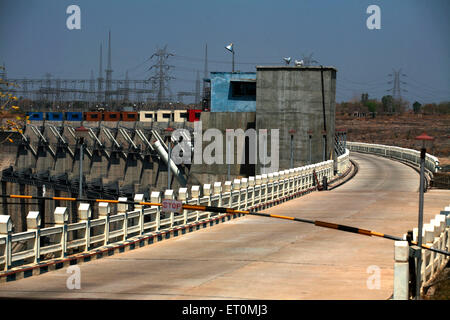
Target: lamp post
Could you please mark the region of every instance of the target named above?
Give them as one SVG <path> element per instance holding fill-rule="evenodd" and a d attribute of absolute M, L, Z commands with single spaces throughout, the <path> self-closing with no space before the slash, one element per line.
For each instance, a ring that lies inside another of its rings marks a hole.
<path fill-rule="evenodd" d="M 75 129 L 75 131 L 76 135 L 79 140 L 80 145 L 79 172 L 79 198 L 83 197 L 82 196 L 83 188 L 82 189 L 83 183 L 83 161 L 84 143 L 84 139 L 88 136 L 89 132 L 90 131 L 83 126 L 81 126 Z"/>
<path fill-rule="evenodd" d="M 232 43 L 227 46 L 225 48 L 232 53 L 232 72 L 234 72 L 234 57 L 235 53 L 233 45 L 233 43 Z"/>
<path fill-rule="evenodd" d="M 425 133 L 421 133 L 423 134 L 415 138 L 421 146 L 420 155 L 420 180 L 419 203 L 418 231 L 418 236 L 417 243 L 419 248 L 418 250 L 416 270 L 416 300 L 420 300 L 421 276 L 422 254 L 422 248 L 421 250 L 422 242 L 423 216 L 424 190 L 424 172 L 426 153 L 426 148 L 429 147 L 430 148 L 434 139 L 434 138 L 429 136 Z"/>

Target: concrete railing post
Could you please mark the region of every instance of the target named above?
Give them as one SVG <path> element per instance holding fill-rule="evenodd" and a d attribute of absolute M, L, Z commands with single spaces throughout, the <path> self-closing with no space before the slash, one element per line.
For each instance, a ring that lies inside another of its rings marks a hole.
<path fill-rule="evenodd" d="M 174 193 L 172 189 L 166 189 L 164 193 L 164 199 L 167 200 L 174 200 Z M 170 227 L 173 227 L 174 225 L 174 211 L 170 212 Z"/>
<path fill-rule="evenodd" d="M 223 189 L 222 197 L 224 192 L 229 194 L 228 201 L 228 202 L 229 203 L 225 204 L 222 205 L 228 208 L 231 208 L 232 206 L 232 191 L 231 193 L 232 182 L 230 181 L 225 181 Z"/>
<path fill-rule="evenodd" d="M 424 261 L 425 266 L 424 271 L 424 275 L 421 277 L 423 281 L 427 281 L 428 278 L 433 276 L 435 270 L 434 261 L 435 257 L 435 253 L 432 251 L 428 251 L 430 252 L 425 252 L 425 255 L 423 259 Z M 425 224 L 423 230 L 424 228 L 424 236 L 423 240 L 424 244 L 428 245 L 429 246 L 433 246 L 434 240 L 434 229 L 435 229 L 434 225 L 429 224 Z M 428 260 L 431 264 L 431 271 L 429 277 L 427 277 L 427 268 L 426 261 Z M 429 259 L 425 258 L 429 255 Z"/>
<path fill-rule="evenodd" d="M 394 266 L 394 289 L 393 300 L 408 300 L 409 296 L 409 265 L 408 261 L 409 257 L 409 246 L 407 241 L 395 241 L 394 257 L 395 261 Z"/>
<path fill-rule="evenodd" d="M 218 195 L 219 200 L 218 201 L 218 206 L 221 207 L 222 205 L 222 195 L 221 197 L 222 191 L 222 187 L 221 182 L 214 182 L 213 187 L 213 193 L 214 195 Z"/>
<path fill-rule="evenodd" d="M 254 176 L 250 176 L 248 179 L 248 187 L 253 189 L 251 195 L 252 193 L 251 199 L 249 199 L 246 201 L 251 203 L 247 203 L 247 209 L 254 206 L 255 202 L 255 178 Z"/>
<path fill-rule="evenodd" d="M 66 257 L 67 255 L 67 226 L 69 217 L 69 213 L 67 207 L 56 207 L 54 213 L 54 217 L 55 225 L 61 226 L 62 228 L 62 232 L 60 241 L 61 247 L 61 257 Z"/>
<path fill-rule="evenodd" d="M 35 239 L 33 247 L 34 249 L 34 263 L 39 263 L 40 261 L 40 235 L 41 219 L 39 211 L 30 211 L 28 214 L 26 219 L 27 223 L 27 231 L 34 231 L 35 233 Z"/>
<path fill-rule="evenodd" d="M 261 191 L 264 190 L 264 197 L 261 197 L 261 203 L 266 203 L 268 198 L 268 193 L 267 195 L 268 188 L 268 184 L 267 186 L 268 180 L 268 175 L 266 174 L 262 174 L 261 177 Z M 263 208 L 267 207 L 264 204 Z"/>
<path fill-rule="evenodd" d="M 118 198 L 119 204 L 118 202 L 117 209 L 118 215 L 123 215 L 124 217 L 122 227 L 123 233 L 123 237 L 122 239 L 123 241 L 127 239 L 128 233 L 128 209 L 129 205 L 126 203 L 122 203 L 125 202 L 128 200 L 126 197 L 120 197 Z"/>
<path fill-rule="evenodd" d="M 13 225 L 11 218 L 9 215 L 0 215 L 0 237 L 5 238 L 5 243 L 4 258 L 5 262 L 4 266 L 4 270 L 6 270 L 10 269 L 12 262 L 12 243 L 11 241 Z"/>
<path fill-rule="evenodd" d="M 196 185 L 195 185 L 191 187 L 191 197 L 196 200 L 196 204 L 199 205 L 200 203 L 200 186 Z M 195 221 L 199 221 L 200 211 L 196 211 L 196 216 Z"/>
<path fill-rule="evenodd" d="M 244 196 L 244 197 L 243 201 L 240 201 L 240 205 L 238 209 L 246 209 L 248 206 L 248 179 L 246 178 L 242 178 L 241 181 L 241 186 L 240 194 Z M 240 198 L 241 200 L 241 195 Z"/>
<path fill-rule="evenodd" d="M 212 202 L 211 204 L 211 196 L 212 192 L 211 188 L 211 184 L 204 184 L 203 187 L 203 197 L 208 197 L 208 206 L 211 206 Z"/>
<path fill-rule="evenodd" d="M 256 175 L 255 178 L 255 190 L 257 186 L 259 189 L 258 197 L 259 198 L 255 199 L 255 204 L 260 204 L 262 200 L 261 196 L 262 188 L 262 179 L 261 175 Z"/>
<path fill-rule="evenodd" d="M 89 203 L 80 203 L 78 207 L 78 215 L 80 222 L 85 222 L 85 231 L 84 235 L 85 239 L 85 246 L 84 251 L 88 251 L 90 248 L 90 227 L 92 212 L 91 208 Z"/>
<path fill-rule="evenodd" d="M 161 207 L 159 206 L 154 206 L 155 209 L 156 207 L 156 217 L 155 215 L 156 224 L 155 231 L 159 231 L 160 230 L 161 212 Z M 161 201 L 161 197 L 160 192 L 156 191 L 152 191 L 154 192 L 151 192 L 151 202 L 154 203 L 160 203 Z"/>
<path fill-rule="evenodd" d="M 183 187 L 185 188 L 179 188 L 177 200 L 181 201 L 185 204 L 188 198 L 188 192 L 187 188 Z M 183 223 L 184 225 L 187 224 L 187 216 L 188 210 L 184 209 L 183 210 Z"/>
<path fill-rule="evenodd" d="M 144 232 L 144 218 L 143 205 L 140 205 L 139 202 L 144 202 L 144 194 L 135 194 L 134 199 L 133 199 L 135 203 L 134 206 L 135 210 L 139 210 L 140 214 L 139 215 L 139 233 L 141 236 Z"/>
<path fill-rule="evenodd" d="M 110 227 L 109 223 L 110 217 L 110 207 L 109 203 L 105 202 L 100 202 L 98 206 L 99 208 L 99 217 L 105 219 L 104 224 L 105 222 L 104 229 L 104 238 L 103 245 L 107 245 L 109 242 L 109 233 Z"/>
<path fill-rule="evenodd" d="M 232 191 L 238 192 L 237 201 L 237 205 L 236 209 L 239 210 L 241 202 L 241 200 L 240 202 L 241 195 L 240 189 L 241 183 L 240 179 L 234 179 L 232 187 Z"/>

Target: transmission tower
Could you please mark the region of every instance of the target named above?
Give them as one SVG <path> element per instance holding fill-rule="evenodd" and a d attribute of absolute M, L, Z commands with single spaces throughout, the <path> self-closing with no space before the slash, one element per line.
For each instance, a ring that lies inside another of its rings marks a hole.
<path fill-rule="evenodd" d="M 99 75 L 97 79 L 98 83 L 97 90 L 97 100 L 98 102 L 102 102 L 103 100 L 102 94 L 103 90 L 102 85 L 103 87 L 103 83 L 104 77 L 103 79 L 102 60 L 102 44 L 100 44 L 100 48 L 99 65 Z"/>
<path fill-rule="evenodd" d="M 167 64 L 167 59 L 171 56 L 175 55 L 167 52 L 167 45 L 162 49 L 158 49 L 156 53 L 153 54 L 150 59 L 156 58 L 155 63 L 148 69 L 150 70 L 154 69 L 154 75 L 148 79 L 153 82 L 152 83 L 157 93 L 157 102 L 159 106 L 166 101 L 166 91 L 168 91 L 170 97 L 171 93 L 169 85 L 169 80 L 174 79 L 174 77 L 169 76 L 168 72 L 173 66 Z"/>
<path fill-rule="evenodd" d="M 401 89 L 401 84 L 406 84 L 406 82 L 402 81 L 401 81 L 400 77 L 402 76 L 406 77 L 406 74 L 403 74 L 400 69 L 397 71 L 393 69 L 393 73 L 388 75 L 388 76 L 392 77 L 393 75 L 393 80 L 389 81 L 388 80 L 388 84 L 392 84 L 393 82 L 393 88 L 386 90 L 392 92 L 392 94 L 393 100 L 397 101 L 401 101 L 402 99 L 402 94 L 401 96 L 402 91 L 407 93 L 407 89 Z"/>
<path fill-rule="evenodd" d="M 199 104 L 200 102 L 200 80 L 199 71 L 197 70 L 196 84 L 195 89 L 195 104 Z"/>
<path fill-rule="evenodd" d="M 106 76 L 105 99 L 108 103 L 111 99 L 112 91 L 112 72 L 113 72 L 111 64 L 111 31 L 109 31 L 108 44 L 108 53 L 107 68 L 105 71 Z"/>
<path fill-rule="evenodd" d="M 208 49 L 207 44 L 206 42 L 205 46 L 204 71 L 204 79 L 207 79 L 208 77 Z M 203 90 L 202 90 L 204 99 L 206 96 L 206 82 L 204 81 L 202 81 L 203 85 Z"/>

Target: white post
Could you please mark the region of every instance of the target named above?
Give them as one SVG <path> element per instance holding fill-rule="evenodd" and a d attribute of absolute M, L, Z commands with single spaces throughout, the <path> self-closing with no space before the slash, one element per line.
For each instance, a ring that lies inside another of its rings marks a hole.
<path fill-rule="evenodd" d="M 409 296 L 409 265 L 408 261 L 409 255 L 409 246 L 407 241 L 395 241 L 394 257 L 395 261 L 394 268 L 394 289 L 393 300 L 408 300 Z"/>
<path fill-rule="evenodd" d="M 86 224 L 84 237 L 85 235 L 85 247 L 84 251 L 88 251 L 90 247 L 90 221 L 92 213 L 92 211 L 89 203 L 80 203 L 78 207 L 78 216 L 80 221 L 84 221 Z"/>
<path fill-rule="evenodd" d="M 243 202 L 240 202 L 239 210 L 240 209 L 245 209 L 249 206 L 247 205 L 248 199 L 248 188 L 247 190 L 248 183 L 248 179 L 246 178 L 242 178 L 241 181 L 241 195 L 242 193 L 244 194 L 244 198 Z"/>
<path fill-rule="evenodd" d="M 118 215 L 122 214 L 124 217 L 123 223 L 122 225 L 123 233 L 123 237 L 122 239 L 123 241 L 127 239 L 128 233 L 128 209 L 129 205 L 126 203 L 122 203 L 125 202 L 128 200 L 126 197 L 120 197 L 118 198 L 119 202 L 117 206 Z"/>
<path fill-rule="evenodd" d="M 179 187 L 178 196 L 177 200 L 181 201 L 185 204 L 188 198 L 188 193 L 187 188 L 180 188 Z M 183 225 L 187 224 L 187 216 L 188 210 L 184 209 L 183 212 Z"/>
<path fill-rule="evenodd" d="M 213 187 L 213 189 L 214 195 L 218 195 L 219 196 L 218 207 L 221 207 L 222 205 L 222 199 L 221 195 L 222 187 L 221 182 L 214 182 Z"/>
<path fill-rule="evenodd" d="M 207 197 L 208 199 L 208 206 L 211 206 L 211 185 L 209 184 L 204 184 L 203 187 L 203 198 Z M 208 218 L 210 218 L 211 214 L 211 212 L 208 212 Z"/>
<path fill-rule="evenodd" d="M 236 209 L 239 210 L 240 206 L 240 200 L 241 196 L 240 187 L 241 183 L 240 179 L 234 179 L 233 184 L 233 190 L 231 191 L 237 191 L 238 193 L 237 205 Z"/>
<path fill-rule="evenodd" d="M 139 210 L 140 213 L 139 218 L 139 227 L 140 233 L 138 234 L 142 235 L 144 232 L 144 219 L 143 206 L 137 203 L 142 202 L 144 202 L 144 195 L 142 194 L 135 194 L 134 201 L 134 202 L 138 204 L 134 204 L 135 210 Z M 169 169 L 170 171 L 170 168 Z"/>
<path fill-rule="evenodd" d="M 174 198 L 173 190 L 171 189 L 166 189 L 164 193 L 164 199 L 171 200 L 175 199 Z M 174 211 L 170 212 L 170 227 L 173 227 L 174 223 Z"/>
<path fill-rule="evenodd" d="M 109 203 L 105 202 L 100 202 L 98 206 L 99 206 L 99 217 L 101 217 L 105 220 L 104 235 L 104 245 L 107 245 L 109 241 L 109 224 L 110 208 Z"/>
<path fill-rule="evenodd" d="M 67 255 L 67 227 L 68 217 L 69 213 L 68 212 L 67 207 L 56 207 L 54 213 L 54 218 L 55 224 L 61 226 L 62 228 L 61 241 L 60 239 L 61 247 L 61 257 L 66 257 Z"/>
<path fill-rule="evenodd" d="M 155 221 L 156 219 L 156 226 L 155 231 L 159 231 L 160 229 L 161 212 L 161 208 L 160 206 L 156 206 L 157 213 L 156 214 Z M 152 191 L 154 192 L 151 192 L 151 202 L 154 203 L 160 203 L 161 201 L 160 192 L 156 191 Z"/>
<path fill-rule="evenodd" d="M 192 199 L 196 199 L 197 205 L 201 204 L 200 203 L 200 186 L 196 185 L 195 185 L 191 187 L 191 195 Z M 196 211 L 196 220 L 194 221 L 199 221 L 199 219 L 200 211 Z"/>
<path fill-rule="evenodd" d="M 39 263 L 40 259 L 40 231 L 41 219 L 39 211 L 30 211 L 27 216 L 26 221 L 27 219 L 27 231 L 34 231 L 35 233 L 35 239 L 33 249 L 34 247 L 34 263 Z"/>
<path fill-rule="evenodd" d="M 247 198 L 247 205 L 246 209 L 247 209 L 254 206 L 255 192 L 255 178 L 254 176 L 250 176 L 248 179 L 248 187 L 252 188 L 251 199 L 248 199 L 248 195 Z M 248 194 L 248 188 L 247 190 L 247 196 Z M 251 203 L 248 203 L 249 202 Z"/>
<path fill-rule="evenodd" d="M 434 233 L 435 229 L 434 225 L 430 224 L 425 224 L 424 227 L 424 243 L 429 246 L 433 246 L 434 240 Z M 424 253 L 430 256 L 430 260 L 428 260 L 432 263 L 430 277 L 432 277 L 434 273 L 434 265 L 435 253 L 432 251 L 431 251 Z M 425 264 L 423 280 L 427 282 L 426 268 L 426 264 Z M 423 260 L 426 261 L 426 259 Z"/>
<path fill-rule="evenodd" d="M 11 266 L 12 260 L 12 247 L 11 243 L 12 231 L 13 226 L 11 218 L 9 215 L 0 215 L 0 236 L 4 237 L 5 239 L 5 253 L 4 251 L 5 261 L 4 270 L 8 270 Z"/>
<path fill-rule="evenodd" d="M 225 181 L 223 192 L 224 193 L 229 193 L 228 202 L 226 205 L 224 203 L 223 205 L 228 208 L 231 208 L 232 204 L 232 198 L 231 181 Z"/>

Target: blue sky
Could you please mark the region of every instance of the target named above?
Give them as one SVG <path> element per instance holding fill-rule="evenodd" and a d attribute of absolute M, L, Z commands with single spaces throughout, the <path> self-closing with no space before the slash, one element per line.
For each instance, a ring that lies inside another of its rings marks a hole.
<path fill-rule="evenodd" d="M 91 70 L 98 76 L 98 58 L 100 41 L 106 49 L 108 30 L 112 31 L 112 62 L 114 79 L 124 78 L 127 68 L 131 79 L 144 79 L 152 75 L 147 70 L 152 63 L 144 63 L 158 48 L 167 44 L 169 51 L 176 55 L 168 60 L 174 67 L 171 73 L 176 79 L 171 82 L 172 91 L 194 91 L 197 70 L 203 75 L 204 45 L 208 43 L 209 71 L 231 71 L 231 55 L 223 47 L 231 42 L 235 44 L 237 69 L 243 71 L 255 71 L 254 66 L 261 63 L 282 64 L 282 57 L 290 56 L 298 60 L 302 54 L 314 53 L 314 58 L 324 65 L 338 68 L 337 89 L 337 101 L 347 100 L 366 92 L 373 98 L 381 98 L 392 86 L 388 73 L 401 68 L 406 77 L 402 78 L 405 98 L 412 102 L 416 100 L 422 102 L 450 100 L 450 1 L 444 0 L 417 1 L 413 0 L 380 1 L 350 0 L 299 0 L 293 1 L 277 0 L 178 1 L 110 0 L 69 1 L 63 0 L 1 0 L 0 5 L 0 63 L 5 63 L 10 78 L 43 78 L 47 72 L 58 78 L 89 79 Z M 76 3 L 81 9 L 81 30 L 67 30 L 66 25 L 66 7 Z M 376 3 L 381 9 L 381 30 L 370 30 L 366 27 L 367 7 Z"/>

